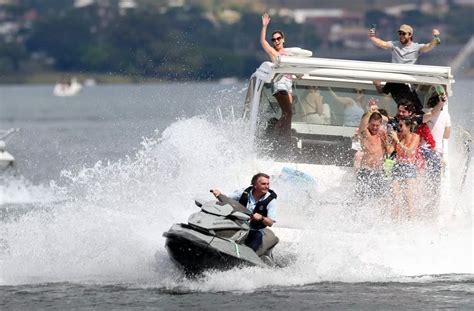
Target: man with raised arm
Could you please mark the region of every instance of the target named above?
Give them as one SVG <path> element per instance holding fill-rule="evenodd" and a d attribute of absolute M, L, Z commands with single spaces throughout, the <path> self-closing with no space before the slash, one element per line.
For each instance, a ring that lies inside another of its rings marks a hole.
<path fill-rule="evenodd" d="M 359 133 L 362 150 L 362 157 L 360 161 L 360 166 L 357 171 L 356 188 L 356 194 L 360 199 L 378 197 L 383 195 L 385 191 L 385 185 L 383 169 L 384 157 L 386 150 L 386 133 L 381 129 L 383 117 L 377 110 L 376 104 L 374 105 L 371 111 L 362 117 L 359 128 Z"/>
<path fill-rule="evenodd" d="M 410 25 L 402 24 L 398 31 L 399 41 L 385 41 L 377 37 L 376 34 L 375 28 L 370 29 L 369 34 L 369 38 L 375 46 L 385 49 L 390 49 L 392 54 L 392 63 L 410 64 L 414 64 L 418 61 L 419 54 L 429 52 L 439 44 L 439 38 L 440 32 L 436 29 L 432 30 L 433 39 L 429 43 L 423 44 L 413 42 L 413 29 Z"/>
<path fill-rule="evenodd" d="M 266 227 L 271 227 L 276 222 L 277 204 L 276 200 L 277 196 L 275 192 L 270 189 L 270 176 L 263 173 L 256 173 L 251 180 L 251 186 L 245 189 L 234 191 L 228 198 L 235 200 L 248 209 L 252 214 L 250 221 L 250 231 L 245 243 L 245 244 L 253 249 L 259 255 L 260 250 L 270 244 L 272 245 L 277 244 L 273 241 L 278 238 Z M 212 189 L 211 191 L 216 198 L 220 200 L 222 195 L 221 191 L 217 189 Z"/>

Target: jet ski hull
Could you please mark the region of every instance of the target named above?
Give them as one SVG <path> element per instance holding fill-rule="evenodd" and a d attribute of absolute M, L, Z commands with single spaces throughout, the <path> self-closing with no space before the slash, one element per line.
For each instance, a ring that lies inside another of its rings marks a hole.
<path fill-rule="evenodd" d="M 267 265 L 246 246 L 236 244 L 230 241 L 216 237 L 203 234 L 188 227 L 187 225 L 180 224 L 174 226 L 168 231 L 163 234 L 166 239 L 166 248 L 173 261 L 181 266 L 187 274 L 199 274 L 206 270 L 214 269 L 219 270 L 227 270 L 240 265 L 266 266 Z"/>

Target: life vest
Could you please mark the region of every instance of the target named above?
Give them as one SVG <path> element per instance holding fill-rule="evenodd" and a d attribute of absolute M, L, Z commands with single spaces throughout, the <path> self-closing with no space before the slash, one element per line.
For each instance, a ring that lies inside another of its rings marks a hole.
<path fill-rule="evenodd" d="M 253 211 L 253 213 L 258 213 L 265 217 L 267 217 L 268 211 L 267 207 L 268 205 L 272 200 L 277 198 L 277 195 L 273 190 L 269 189 L 269 191 L 270 195 L 265 199 L 257 202 L 255 207 Z M 254 186 L 249 186 L 251 187 L 246 188 L 242 194 L 239 200 L 239 203 L 245 207 L 247 206 L 249 198 L 249 194 L 252 190 Z M 250 225 L 251 229 L 262 229 L 266 227 L 267 226 L 262 223 L 264 222 L 251 221 Z"/>

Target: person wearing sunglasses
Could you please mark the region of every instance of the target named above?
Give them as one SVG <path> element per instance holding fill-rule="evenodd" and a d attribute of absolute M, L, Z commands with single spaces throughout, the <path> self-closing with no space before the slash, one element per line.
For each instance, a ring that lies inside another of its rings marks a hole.
<path fill-rule="evenodd" d="M 291 75 L 284 75 L 276 81 L 274 81 L 273 88 L 273 95 L 277 100 L 281 110 L 281 116 L 274 128 L 274 132 L 282 143 L 291 141 L 291 130 L 292 108 L 292 104 L 293 100 L 292 95 L 292 79 Z M 270 22 L 270 17 L 266 12 L 262 17 L 262 27 L 260 37 L 260 42 L 264 51 L 265 51 L 270 58 L 272 62 L 276 62 L 279 55 L 286 55 L 284 47 L 285 37 L 282 31 L 278 30 L 274 31 L 271 36 L 271 46 L 266 39 L 266 34 L 267 28 Z"/>
<path fill-rule="evenodd" d="M 433 39 L 429 43 L 423 44 L 413 42 L 413 36 L 414 34 L 413 29 L 410 25 L 402 24 L 397 32 L 399 40 L 397 41 L 385 41 L 377 37 L 376 34 L 375 28 L 371 28 L 369 31 L 369 38 L 375 46 L 385 49 L 390 49 L 392 54 L 392 63 L 413 64 L 417 62 L 419 55 L 430 51 L 438 45 L 440 41 L 439 38 L 440 32 L 436 29 L 432 30 Z"/>
<path fill-rule="evenodd" d="M 414 120 L 411 118 L 403 118 L 399 120 L 399 131 L 390 131 L 391 144 L 386 146 L 390 155 L 396 150 L 396 162 L 393 167 L 392 172 L 393 180 L 392 189 L 393 193 L 392 212 L 392 216 L 393 220 L 398 221 L 405 219 L 411 219 L 415 214 L 415 193 L 414 191 L 417 179 L 416 156 L 420 141 L 420 136 L 414 132 Z"/>

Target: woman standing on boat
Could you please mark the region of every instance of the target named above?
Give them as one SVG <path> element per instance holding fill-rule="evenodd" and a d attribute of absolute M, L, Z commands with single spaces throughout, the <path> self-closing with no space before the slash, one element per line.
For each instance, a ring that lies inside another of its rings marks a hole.
<path fill-rule="evenodd" d="M 290 142 L 291 132 L 292 106 L 293 99 L 292 98 L 292 79 L 290 75 L 284 75 L 278 80 L 273 83 L 273 94 L 277 100 L 281 110 L 281 116 L 275 127 L 275 132 L 282 141 Z M 285 38 L 283 32 L 278 30 L 274 31 L 271 36 L 272 46 L 266 40 L 266 35 L 267 27 L 270 21 L 270 16 L 266 12 L 262 17 L 262 27 L 260 37 L 260 42 L 264 50 L 269 56 L 272 62 L 276 62 L 279 55 L 287 55 L 284 49 Z"/>
<path fill-rule="evenodd" d="M 396 152 L 396 163 L 393 168 L 392 173 L 394 180 L 393 188 L 394 192 L 394 208 L 392 214 L 394 220 L 400 220 L 402 205 L 407 207 L 406 215 L 409 219 L 413 216 L 414 210 L 414 190 L 417 174 L 416 159 L 416 155 L 420 140 L 420 136 L 413 132 L 414 124 L 413 120 L 409 118 L 404 118 L 399 121 L 399 132 L 393 131 L 389 133 L 392 139 L 393 145 L 387 152 L 392 153 L 394 149 Z M 402 201 L 406 201 L 406 205 L 402 204 Z"/>

